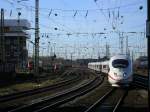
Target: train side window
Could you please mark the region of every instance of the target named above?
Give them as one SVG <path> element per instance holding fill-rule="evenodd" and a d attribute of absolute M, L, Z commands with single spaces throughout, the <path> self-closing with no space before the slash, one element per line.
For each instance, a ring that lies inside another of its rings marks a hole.
<path fill-rule="evenodd" d="M 106 65 L 103 65 L 103 68 L 106 68 Z"/>
<path fill-rule="evenodd" d="M 100 64 L 99 69 L 102 69 L 102 65 L 101 66 Z"/>
<path fill-rule="evenodd" d="M 108 66 L 108 71 L 109 73 L 110 69 Z"/>

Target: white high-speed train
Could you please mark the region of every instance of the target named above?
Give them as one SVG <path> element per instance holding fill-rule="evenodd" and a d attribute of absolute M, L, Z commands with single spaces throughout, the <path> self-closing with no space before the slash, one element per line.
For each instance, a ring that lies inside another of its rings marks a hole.
<path fill-rule="evenodd" d="M 94 62 L 88 63 L 88 68 L 92 69 L 96 71 L 102 72 L 108 74 L 108 82 L 113 86 L 127 86 L 131 83 L 133 79 L 132 78 L 133 71 L 132 70 L 132 62 L 129 56 L 123 55 L 118 55 L 111 57 L 109 61 L 99 62 Z"/>

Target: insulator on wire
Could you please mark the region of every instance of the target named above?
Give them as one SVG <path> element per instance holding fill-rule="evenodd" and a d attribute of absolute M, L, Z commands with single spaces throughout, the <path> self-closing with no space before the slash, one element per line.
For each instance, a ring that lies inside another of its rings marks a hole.
<path fill-rule="evenodd" d="M 88 14 L 88 9 L 85 16 L 85 18 L 86 18 Z"/>
<path fill-rule="evenodd" d="M 71 33 L 67 33 L 68 38 L 70 35 L 73 35 Z"/>
<path fill-rule="evenodd" d="M 142 10 L 143 8 L 143 6 L 140 6 L 139 9 Z"/>
<path fill-rule="evenodd" d="M 73 17 L 75 17 L 77 13 L 77 11 L 75 12 Z"/>
<path fill-rule="evenodd" d="M 53 15 L 58 16 L 58 14 L 56 13 Z"/>
<path fill-rule="evenodd" d="M 55 27 L 54 30 L 58 30 L 59 29 Z"/>
<path fill-rule="evenodd" d="M 12 14 L 12 9 L 10 12 L 10 17 Z"/>
<path fill-rule="evenodd" d="M 18 16 L 21 16 L 21 12 L 18 12 Z"/>
<path fill-rule="evenodd" d="M 112 16 L 110 14 L 110 10 L 108 8 L 109 18 Z"/>
<path fill-rule="evenodd" d="M 97 2 L 99 0 L 94 0 L 94 2 Z"/>
<path fill-rule="evenodd" d="M 52 12 L 52 8 L 49 13 L 49 17 L 50 16 Z"/>
<path fill-rule="evenodd" d="M 118 9 L 118 20 L 120 15 L 119 12 L 119 7 Z"/>

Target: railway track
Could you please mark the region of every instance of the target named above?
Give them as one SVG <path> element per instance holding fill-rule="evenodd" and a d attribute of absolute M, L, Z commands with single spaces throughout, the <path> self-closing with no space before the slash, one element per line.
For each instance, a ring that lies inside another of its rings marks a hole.
<path fill-rule="evenodd" d="M 146 77 L 141 76 L 137 74 L 134 74 L 133 83 L 134 86 L 140 87 L 144 89 L 147 89 L 148 87 L 148 78 Z"/>
<path fill-rule="evenodd" d="M 49 97 L 41 101 L 35 102 L 21 107 L 10 110 L 8 111 L 11 112 L 44 112 L 48 110 L 48 111 L 52 110 L 51 111 L 58 106 L 65 103 L 70 101 L 76 98 L 77 97 L 78 97 L 87 93 L 92 90 L 98 86 L 102 83 L 103 78 L 97 77 L 95 79 L 90 81 L 90 82 L 84 84 L 79 87 L 72 88 L 72 89 L 65 91 L 60 94 L 56 94 L 55 96 L 51 97 Z"/>
<path fill-rule="evenodd" d="M 63 91 L 68 89 L 72 87 L 72 86 L 76 84 L 84 78 L 82 73 L 78 73 L 80 74 L 75 76 L 77 77 L 72 77 L 71 79 L 61 82 L 58 84 L 52 85 L 47 87 L 41 88 L 35 90 L 27 91 L 27 93 L 25 92 L 21 93 L 21 94 L 19 93 L 11 95 L 6 95 L 9 97 L 3 97 L 3 99 L 0 99 L 1 100 L 0 107 L 0 112 L 6 112 L 12 109 L 20 107 L 20 106 L 28 104 L 28 102 L 31 102 L 37 99 L 38 100 L 43 99 L 45 97 L 50 96 L 48 95 L 54 96 L 54 94 L 60 92 L 58 91 Z"/>
<path fill-rule="evenodd" d="M 25 91 L 20 92 L 16 93 L 3 96 L 0 97 L 0 103 L 4 103 L 4 102 L 18 99 L 24 97 L 33 95 L 44 92 L 49 91 L 53 89 L 54 89 L 67 85 L 75 82 L 76 81 L 80 80 L 81 78 L 79 75 L 77 76 L 72 78 L 64 81 L 62 81 L 56 84 L 44 87 L 31 90 Z M 67 73 L 69 74 L 73 73 L 71 72 Z"/>
<path fill-rule="evenodd" d="M 105 94 L 92 105 L 86 110 L 83 112 L 100 112 L 98 111 L 105 112 L 117 112 L 122 104 L 124 100 L 128 93 L 128 88 L 127 90 L 125 89 L 116 88 L 112 88 L 107 92 L 105 93 L 107 94 Z"/>

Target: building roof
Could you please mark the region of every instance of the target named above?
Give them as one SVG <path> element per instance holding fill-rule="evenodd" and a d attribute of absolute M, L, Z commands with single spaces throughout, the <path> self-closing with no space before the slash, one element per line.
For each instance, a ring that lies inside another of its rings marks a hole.
<path fill-rule="evenodd" d="M 4 22 L 4 26 L 9 27 L 17 27 L 19 24 L 19 27 L 22 27 L 27 30 L 28 29 L 30 29 L 31 25 L 28 20 L 24 19 L 20 19 L 18 22 L 18 19 L 5 19 Z M 1 22 L 0 25 L 1 27 Z"/>

